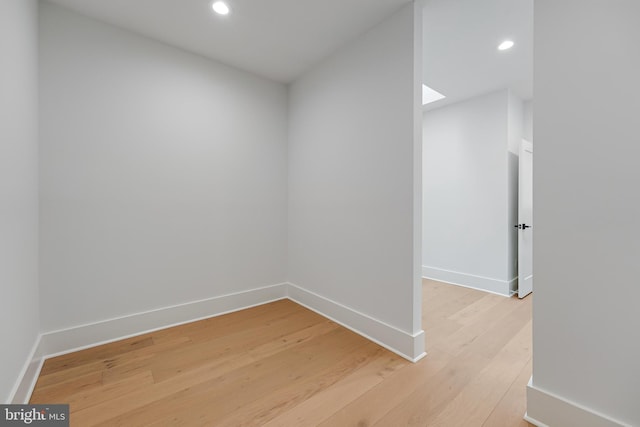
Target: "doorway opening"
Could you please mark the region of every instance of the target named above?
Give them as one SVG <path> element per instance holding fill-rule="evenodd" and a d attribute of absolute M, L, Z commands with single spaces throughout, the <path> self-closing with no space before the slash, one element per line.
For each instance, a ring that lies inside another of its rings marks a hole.
<path fill-rule="evenodd" d="M 526 412 L 525 390 L 532 371 L 532 297 L 527 297 L 533 289 L 532 251 L 533 221 L 532 213 L 533 119 L 533 0 L 489 0 L 482 2 L 471 0 L 430 0 L 425 3 L 423 15 L 423 76 L 424 92 L 422 122 L 422 242 L 423 324 L 426 352 L 437 358 L 439 353 L 465 359 L 464 366 L 481 366 L 478 372 L 468 371 L 469 383 L 483 386 L 474 390 L 462 388 L 458 393 L 473 401 L 479 389 L 496 391 L 500 396 L 481 396 L 488 412 L 474 414 L 474 425 L 482 417 L 485 426 L 508 420 L 518 426 Z M 493 369 L 500 373 L 488 378 L 482 376 Z M 456 421 L 461 426 L 470 420 Z"/>
<path fill-rule="evenodd" d="M 532 224 L 532 186 L 531 181 L 533 142 L 533 0 L 490 0 L 483 2 L 468 0 L 431 0 L 425 4 L 423 20 L 423 165 L 422 277 L 506 296 L 517 295 L 524 298 L 531 290 L 533 279 L 531 264 Z M 522 156 L 525 152 L 529 166 L 521 168 Z"/>

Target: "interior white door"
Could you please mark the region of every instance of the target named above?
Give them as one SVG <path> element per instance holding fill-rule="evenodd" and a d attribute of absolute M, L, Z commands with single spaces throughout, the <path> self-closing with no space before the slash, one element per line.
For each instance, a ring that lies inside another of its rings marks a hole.
<path fill-rule="evenodd" d="M 519 156 L 519 175 L 518 218 L 519 224 L 515 226 L 518 228 L 518 297 L 523 298 L 533 291 L 533 213 L 532 209 L 533 201 L 533 144 L 525 140 L 522 140 Z"/>

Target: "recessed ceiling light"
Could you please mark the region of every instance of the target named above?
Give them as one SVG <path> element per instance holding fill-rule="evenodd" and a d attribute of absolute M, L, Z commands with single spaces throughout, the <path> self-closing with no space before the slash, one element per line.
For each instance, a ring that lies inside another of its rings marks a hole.
<path fill-rule="evenodd" d="M 422 104 L 425 105 L 442 99 L 446 97 L 445 96 L 431 88 L 423 84 L 422 87 Z"/>
<path fill-rule="evenodd" d="M 514 42 L 510 40 L 505 40 L 498 46 L 498 50 L 505 51 L 503 50 L 507 50 L 513 47 L 514 46 Z"/>
<path fill-rule="evenodd" d="M 230 11 L 229 7 L 225 2 L 221 1 L 216 1 L 212 4 L 212 8 L 217 14 L 222 15 L 228 15 Z"/>

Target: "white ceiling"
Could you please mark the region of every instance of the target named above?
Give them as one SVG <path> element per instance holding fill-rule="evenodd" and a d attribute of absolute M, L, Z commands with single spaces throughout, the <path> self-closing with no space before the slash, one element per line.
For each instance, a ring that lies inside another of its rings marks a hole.
<path fill-rule="evenodd" d="M 435 108 L 477 95 L 503 88 L 510 88 L 521 98 L 527 100 L 533 97 L 533 0 L 429 0 L 426 4 L 424 12 L 423 44 L 424 48 L 423 63 L 424 83 L 447 97 L 442 100 L 429 105 L 425 109 Z M 498 51 L 497 47 L 505 38 L 515 41 L 515 46 L 507 51 Z"/>
<path fill-rule="evenodd" d="M 217 16 L 211 9 L 212 0 L 48 0 L 89 16 L 280 82 L 289 83 L 344 44 L 384 19 L 411 0 L 227 0 L 233 12 L 227 17 Z M 502 88 L 510 88 L 523 99 L 532 98 L 533 50 L 533 0 L 427 0 L 424 12 L 424 83 L 445 95 L 445 99 L 431 104 L 426 108 L 434 108 Z M 517 45 L 504 53 L 497 50 L 498 43 L 506 39 L 512 39 Z"/>
<path fill-rule="evenodd" d="M 225 17 L 215 15 L 211 9 L 212 0 L 48 0 L 83 14 L 225 63 L 282 82 L 290 82 L 351 39 L 372 27 L 410 0 L 227 0 L 233 12 Z"/>

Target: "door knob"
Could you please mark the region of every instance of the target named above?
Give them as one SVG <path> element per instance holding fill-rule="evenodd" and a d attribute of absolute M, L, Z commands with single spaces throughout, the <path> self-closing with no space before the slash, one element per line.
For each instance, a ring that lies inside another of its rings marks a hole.
<path fill-rule="evenodd" d="M 532 226 L 524 224 L 518 224 L 513 226 L 516 228 L 522 230 L 524 230 L 528 228 L 532 228 Z"/>

